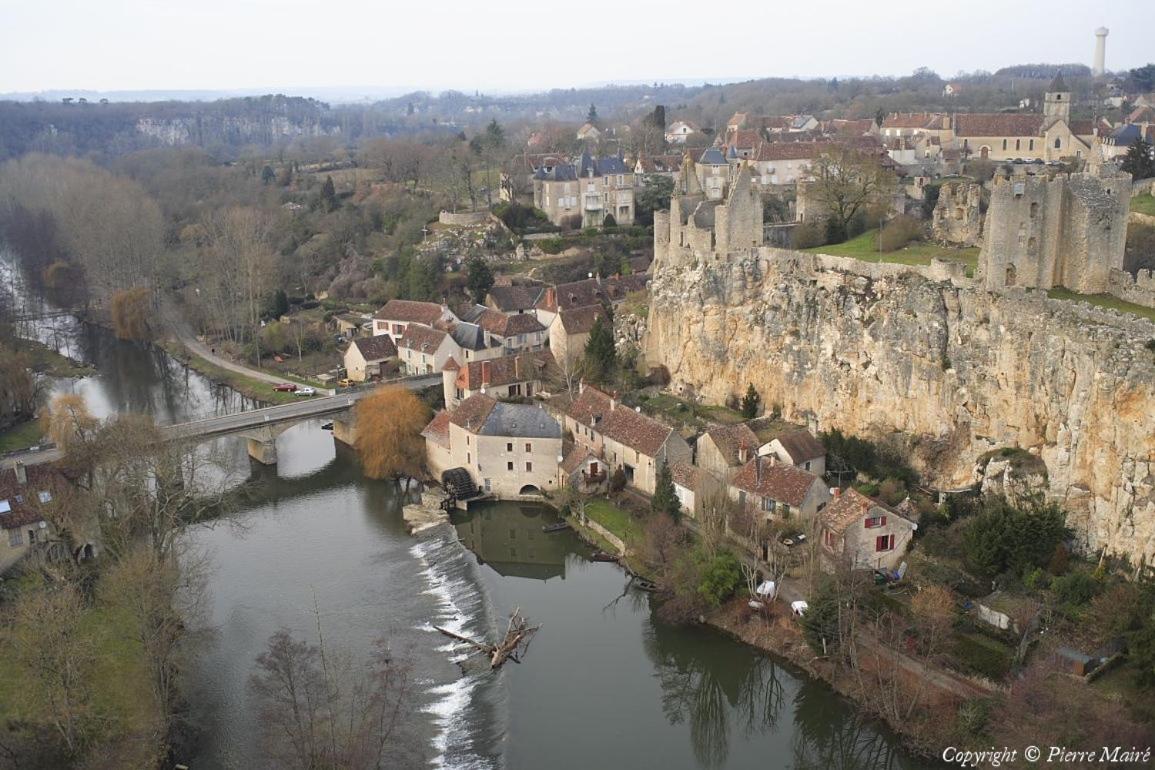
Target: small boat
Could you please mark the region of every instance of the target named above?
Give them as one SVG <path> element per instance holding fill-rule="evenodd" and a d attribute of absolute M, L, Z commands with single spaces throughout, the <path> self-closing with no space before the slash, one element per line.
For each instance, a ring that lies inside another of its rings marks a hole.
<path fill-rule="evenodd" d="M 617 555 L 601 551 L 597 551 L 590 557 L 593 562 L 617 562 L 619 557 Z"/>
<path fill-rule="evenodd" d="M 565 520 L 542 526 L 542 532 L 549 533 L 559 532 L 570 528 L 570 524 Z"/>
<path fill-rule="evenodd" d="M 637 578 L 633 581 L 633 585 L 640 590 L 648 592 L 656 592 L 658 589 L 658 585 L 646 579 Z"/>

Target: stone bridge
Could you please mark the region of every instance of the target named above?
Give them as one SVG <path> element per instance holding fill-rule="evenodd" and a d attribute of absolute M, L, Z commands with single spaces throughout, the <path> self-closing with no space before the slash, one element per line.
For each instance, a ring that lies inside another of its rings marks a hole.
<path fill-rule="evenodd" d="M 293 425 L 306 420 L 322 417 L 333 418 L 333 437 L 351 446 L 355 439 L 355 425 L 352 418 L 352 409 L 359 400 L 374 392 L 375 388 L 367 387 L 345 391 L 333 396 L 303 398 L 297 402 L 211 417 L 160 427 L 167 440 L 180 441 L 196 441 L 227 435 L 240 435 L 247 440 L 249 454 L 255 460 L 266 465 L 277 464 L 276 438 Z M 60 451 L 48 446 L 37 451 L 30 450 L 11 454 L 3 458 L 4 467 L 18 463 L 30 465 L 56 461 L 62 457 Z M 418 375 L 387 382 L 414 390 L 420 390 L 442 383 L 442 374 Z"/>

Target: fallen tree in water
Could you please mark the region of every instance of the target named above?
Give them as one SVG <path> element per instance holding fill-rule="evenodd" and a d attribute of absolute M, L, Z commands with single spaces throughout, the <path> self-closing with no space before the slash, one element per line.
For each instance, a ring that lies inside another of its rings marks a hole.
<path fill-rule="evenodd" d="M 489 656 L 491 669 L 497 669 L 508 660 L 518 663 L 527 650 L 534 634 L 539 630 L 540 626 L 530 626 L 517 608 L 511 614 L 507 630 L 501 640 L 495 644 L 484 643 L 438 626 L 433 627 L 444 635 L 469 644 L 474 648 L 474 654 L 484 654 Z"/>

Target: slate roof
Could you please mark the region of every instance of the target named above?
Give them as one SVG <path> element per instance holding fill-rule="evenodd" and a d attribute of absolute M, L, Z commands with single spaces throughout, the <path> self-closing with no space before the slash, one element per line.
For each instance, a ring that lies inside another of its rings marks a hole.
<path fill-rule="evenodd" d="M 488 386 L 503 386 L 515 383 L 545 379 L 554 374 L 556 365 L 552 353 L 546 350 L 499 357 L 482 361 L 475 361 L 458 369 L 455 385 L 465 390 L 479 390 L 483 384 L 485 372 L 488 371 Z"/>
<path fill-rule="evenodd" d="M 756 434 L 746 423 L 739 423 L 734 425 L 716 426 L 708 429 L 706 433 L 730 466 L 736 466 L 740 464 L 739 455 L 739 448 L 744 445 L 749 449 L 752 455 L 760 443 Z"/>
<path fill-rule="evenodd" d="M 732 485 L 737 488 L 764 498 L 768 498 L 794 506 L 801 506 L 810 488 L 819 479 L 815 475 L 790 465 L 779 463 L 765 457 L 755 457 L 745 464 L 733 479 Z"/>
<path fill-rule="evenodd" d="M 398 349 L 405 348 L 430 353 L 438 349 L 447 335 L 447 332 L 429 327 L 411 323 L 407 328 L 397 344 Z"/>
<path fill-rule="evenodd" d="M 1140 127 L 1129 123 L 1113 132 L 1112 137 L 1114 145 L 1119 146 L 1130 146 L 1142 138 Z"/>
<path fill-rule="evenodd" d="M 435 303 L 396 299 L 392 299 L 374 315 L 374 319 L 420 323 L 430 326 L 440 319 L 443 312 L 443 307 Z"/>
<path fill-rule="evenodd" d="M 487 301 L 493 305 L 499 312 L 510 313 L 532 309 L 544 290 L 544 286 L 529 286 L 521 285 L 499 286 L 494 285 L 490 290 L 487 296 Z"/>
<path fill-rule="evenodd" d="M 860 493 L 851 486 L 829 503 L 820 513 L 821 520 L 824 528 L 838 535 L 844 533 L 849 526 L 859 519 L 865 520 L 872 510 L 877 509 L 884 513 L 904 520 L 909 521 L 894 509 L 879 501 L 875 500 Z"/>
<path fill-rule="evenodd" d="M 697 162 L 704 165 L 727 165 L 727 162 L 721 151 L 715 147 L 705 149 Z"/>
<path fill-rule="evenodd" d="M 776 438 L 795 463 L 800 463 L 826 456 L 826 450 L 822 443 L 808 431 L 800 430 L 780 435 Z"/>
<path fill-rule="evenodd" d="M 579 396 L 571 405 L 568 413 L 571 418 L 599 432 L 604 436 L 650 457 L 656 457 L 664 444 L 673 432 L 673 429 L 622 404 L 596 388 L 586 385 Z"/>
<path fill-rule="evenodd" d="M 45 518 L 39 507 L 51 502 L 63 484 L 67 483 L 60 472 L 47 465 L 26 466 L 27 483 L 21 485 L 17 480 L 15 469 L 0 469 L 0 529 L 10 530 L 33 524 L 37 524 Z M 49 496 L 44 502 L 40 501 L 41 493 L 45 493 Z"/>
<path fill-rule="evenodd" d="M 481 435 L 526 438 L 561 438 L 561 428 L 557 421 L 540 406 L 497 402 L 490 411 L 482 428 L 478 431 Z"/>
<path fill-rule="evenodd" d="M 1067 92 L 1069 89 L 1063 78 L 1061 69 L 1059 70 L 1054 78 L 1048 88 L 1048 92 Z"/>
<path fill-rule="evenodd" d="M 577 168 L 572 164 L 558 164 L 548 171 L 545 167 L 538 168 L 533 177 L 535 180 L 552 181 L 577 181 Z"/>
<path fill-rule="evenodd" d="M 457 344 L 464 349 L 478 351 L 487 350 L 484 333 L 479 325 L 465 321 L 450 325 L 448 333 Z"/>
<path fill-rule="evenodd" d="M 362 356 L 367 362 L 380 361 L 397 356 L 397 349 L 391 337 L 386 334 L 354 338 L 351 344 L 356 347 Z"/>
<path fill-rule="evenodd" d="M 972 114 L 959 114 L 955 116 L 955 135 L 962 137 L 974 136 L 979 137 L 1034 137 L 1039 135 L 1045 117 L 1041 115 L 1031 114 L 976 113 Z"/>

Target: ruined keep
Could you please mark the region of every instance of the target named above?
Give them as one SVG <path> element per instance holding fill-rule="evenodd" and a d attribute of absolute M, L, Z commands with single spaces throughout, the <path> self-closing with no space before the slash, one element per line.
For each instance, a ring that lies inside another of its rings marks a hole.
<path fill-rule="evenodd" d="M 1108 292 L 1111 270 L 1122 270 L 1132 178 L 1112 164 L 1104 164 L 1096 171 L 1069 174 L 1035 175 L 1021 171 L 994 179 L 976 276 L 988 291 L 1015 286 L 1048 289 L 1059 286 L 1081 293 L 1094 294 Z"/>
<path fill-rule="evenodd" d="M 654 212 L 654 247 L 655 263 L 666 266 L 691 264 L 697 261 L 724 257 L 732 253 L 758 247 L 763 244 L 763 203 L 753 184 L 749 167 L 743 164 L 731 184 L 726 185 L 722 200 L 709 199 L 701 187 L 693 161 L 688 155 L 683 162 L 681 172 L 675 183 L 670 210 Z"/>
<path fill-rule="evenodd" d="M 970 247 L 980 244 L 982 239 L 982 187 L 979 183 L 967 181 L 946 182 L 941 186 L 939 195 L 932 217 L 932 237 L 938 242 L 946 244 Z"/>

